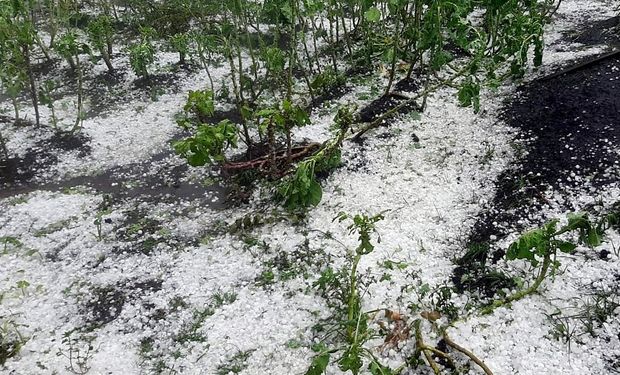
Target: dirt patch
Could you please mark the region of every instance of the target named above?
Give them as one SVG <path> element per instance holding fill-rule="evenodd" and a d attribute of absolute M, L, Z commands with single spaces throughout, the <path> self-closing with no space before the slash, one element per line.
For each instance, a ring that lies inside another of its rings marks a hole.
<path fill-rule="evenodd" d="M 585 23 L 580 28 L 565 35 L 567 39 L 573 42 L 587 45 L 604 44 L 612 46 L 620 46 L 620 15 L 606 20 Z"/>
<path fill-rule="evenodd" d="M 372 122 L 388 111 L 389 111 L 406 101 L 405 97 L 389 94 L 391 95 L 385 95 L 373 101 L 359 112 L 361 122 Z M 404 114 L 416 110 L 420 110 L 417 104 L 412 102 L 398 111 L 398 114 Z"/>
<path fill-rule="evenodd" d="M 546 197 L 546 191 L 555 191 L 566 197 L 575 189 L 587 186 L 594 190 L 617 184 L 620 173 L 620 88 L 620 57 L 613 56 L 553 78 L 536 81 L 520 89 L 516 98 L 505 110 L 502 117 L 510 125 L 520 130 L 522 140 L 527 146 L 527 152 L 508 170 L 499 176 L 496 194 L 490 205 L 479 217 L 469 238 L 469 246 L 490 244 L 510 233 L 523 231 L 533 224 L 523 219 L 543 210 L 550 204 Z M 472 259 L 459 265 L 455 271 L 453 280 L 458 289 L 466 289 L 484 276 L 486 272 L 479 272 L 486 262 L 496 262 L 503 258 L 504 250 L 491 247 L 480 259 Z M 571 209 L 568 199 L 565 203 L 567 209 Z M 477 278 L 469 284 L 463 281 Z"/>
<path fill-rule="evenodd" d="M 10 185 L 18 185 L 26 183 L 36 176 L 37 172 L 47 169 L 59 162 L 59 154 L 65 152 L 73 152 L 77 151 L 79 157 L 85 157 L 91 152 L 90 139 L 82 134 L 53 133 L 51 137 L 38 141 L 34 146 L 30 148 L 21 156 L 9 158 L 6 162 L 0 165 L 0 186 L 5 187 L 2 190 L 5 194 L 0 193 L 0 198 L 7 195 L 7 191 L 11 189 Z"/>
<path fill-rule="evenodd" d="M 86 316 L 86 320 L 87 326 L 91 328 L 91 330 L 112 322 L 119 316 L 126 301 L 126 295 L 121 291 L 112 286 L 108 287 L 97 288 L 92 291 L 92 298 L 85 303 L 83 309 Z"/>

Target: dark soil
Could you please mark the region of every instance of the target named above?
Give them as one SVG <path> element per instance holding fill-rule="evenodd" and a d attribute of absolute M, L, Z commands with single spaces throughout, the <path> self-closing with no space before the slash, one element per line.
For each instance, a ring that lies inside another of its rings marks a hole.
<path fill-rule="evenodd" d="M 396 83 L 394 87 L 395 91 L 401 91 L 405 92 L 414 93 L 418 91 L 420 87 L 419 84 L 419 80 L 418 80 L 414 78 L 405 78 Z"/>
<path fill-rule="evenodd" d="M 93 290 L 93 297 L 84 304 L 83 309 L 86 316 L 87 325 L 91 330 L 109 323 L 115 320 L 120 314 L 126 300 L 126 297 L 124 293 L 114 287 L 104 287 Z"/>
<path fill-rule="evenodd" d="M 549 190 L 557 191 L 565 197 L 576 187 L 590 186 L 592 190 L 619 183 L 620 169 L 620 90 L 620 57 L 613 56 L 553 78 L 536 81 L 520 89 L 515 100 L 504 109 L 503 118 L 510 125 L 520 130 L 521 138 L 527 145 L 527 152 L 508 170 L 499 176 L 496 195 L 490 205 L 480 216 L 468 240 L 469 247 L 491 243 L 513 232 L 520 232 L 541 223 L 530 223 L 527 217 L 542 210 L 549 203 L 543 194 Z M 504 250 L 490 247 L 480 259 L 463 262 L 457 267 L 453 276 L 453 282 L 459 290 L 474 288 L 479 290 L 487 288 L 485 294 L 492 295 L 496 288 L 481 282 L 489 273 L 484 264 L 496 262 L 503 258 Z M 567 209 L 572 209 L 568 200 L 564 203 Z"/>
<path fill-rule="evenodd" d="M 359 112 L 361 122 L 372 122 L 388 111 L 403 103 L 406 99 L 400 96 L 390 95 L 385 95 L 373 101 Z M 398 113 L 401 114 L 416 110 L 420 110 L 415 102 L 401 109 Z"/>
<path fill-rule="evenodd" d="M 58 161 L 58 154 L 64 152 L 78 151 L 78 156 L 82 157 L 86 156 L 92 151 L 89 145 L 90 139 L 82 134 L 55 133 L 50 137 L 38 142 L 22 156 L 9 158 L 6 162 L 0 165 L 0 186 L 17 185 L 25 183 L 31 180 L 36 175 L 37 171 L 44 170 L 59 162 Z M 4 196 L 3 192 L 6 194 L 7 189 L 3 189 L 0 193 L 0 197 Z"/>
<path fill-rule="evenodd" d="M 620 15 L 609 19 L 595 22 L 589 22 L 577 31 L 573 31 L 566 36 L 570 41 L 587 45 L 599 44 L 603 43 L 608 45 L 619 46 L 620 44 Z"/>
<path fill-rule="evenodd" d="M 321 106 L 323 103 L 340 98 L 346 94 L 351 91 L 351 87 L 345 83 L 341 83 L 324 91 L 321 95 L 316 96 L 311 102 L 307 108 L 307 112 L 310 113 L 315 109 Z"/>

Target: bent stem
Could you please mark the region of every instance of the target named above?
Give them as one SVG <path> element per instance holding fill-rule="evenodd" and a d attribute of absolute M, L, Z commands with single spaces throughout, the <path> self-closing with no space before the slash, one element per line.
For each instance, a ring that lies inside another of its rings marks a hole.
<path fill-rule="evenodd" d="M 390 110 L 384 113 L 372 122 L 368 123 L 352 137 L 352 140 L 357 141 L 368 131 L 378 127 L 388 118 L 396 114 L 404 108 L 412 104 L 416 103 L 416 101 L 427 96 L 431 93 L 442 87 L 452 84 L 457 79 L 470 70 L 470 66 L 466 64 L 466 66 L 449 78 L 430 86 L 422 92 L 398 105 Z"/>
<path fill-rule="evenodd" d="M 418 319 L 414 322 L 414 326 L 416 342 L 417 352 L 423 353 L 426 359 L 433 371 L 435 375 L 439 375 L 440 373 L 439 367 L 430 354 L 434 351 L 425 344 L 423 340 L 420 326 L 422 320 Z"/>
<path fill-rule="evenodd" d="M 509 296 L 502 300 L 495 301 L 490 305 L 482 309 L 481 313 L 484 315 L 490 314 L 497 308 L 521 299 L 528 295 L 535 293 L 538 289 L 546 277 L 550 266 L 552 261 L 551 254 L 547 254 L 543 259 L 542 267 L 538 276 L 534 282 L 531 286 L 525 289 L 519 291 Z"/>
<path fill-rule="evenodd" d="M 492 371 L 488 367 L 488 366 L 475 355 L 470 351 L 453 342 L 445 331 L 443 333 L 443 338 L 447 345 L 462 353 L 471 359 L 475 363 L 484 371 L 486 375 L 493 375 Z"/>
<path fill-rule="evenodd" d="M 347 337 L 350 343 L 354 342 L 354 335 L 357 331 L 351 324 L 355 316 L 356 311 L 360 309 L 359 308 L 357 297 L 357 268 L 362 256 L 360 253 L 356 253 L 356 255 L 353 261 L 351 270 L 350 275 L 350 286 L 348 306 L 348 319 L 349 325 L 347 329 Z"/>

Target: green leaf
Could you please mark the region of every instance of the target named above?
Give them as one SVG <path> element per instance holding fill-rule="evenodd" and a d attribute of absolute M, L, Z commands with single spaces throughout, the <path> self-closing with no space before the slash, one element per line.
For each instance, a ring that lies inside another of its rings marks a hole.
<path fill-rule="evenodd" d="M 381 365 L 381 364 L 375 361 L 372 361 L 369 366 L 369 370 L 372 375 L 392 375 L 393 373 L 391 369 L 389 367 Z"/>
<path fill-rule="evenodd" d="M 594 227 L 590 227 L 587 232 L 587 236 L 585 240 L 586 244 L 591 247 L 599 246 L 601 244 L 602 240 L 602 236 Z"/>
<path fill-rule="evenodd" d="M 458 93 L 458 98 L 460 105 L 465 107 L 474 106 L 474 112 L 478 113 L 480 109 L 480 85 L 473 82 L 470 78 L 467 81 L 463 83 Z"/>
<path fill-rule="evenodd" d="M 322 198 L 322 189 L 320 185 L 316 180 L 312 180 L 310 184 L 309 190 L 308 193 L 308 201 L 310 205 L 316 206 L 319 204 Z"/>
<path fill-rule="evenodd" d="M 579 229 L 584 229 L 586 230 L 590 228 L 590 222 L 587 216 L 587 213 L 570 213 L 567 215 L 568 219 L 568 224 L 562 229 L 567 231 Z"/>
<path fill-rule="evenodd" d="M 371 8 L 367 10 L 364 14 L 365 19 L 369 22 L 373 23 L 378 22 L 381 18 L 381 13 L 379 9 L 375 7 L 371 7 Z"/>
<path fill-rule="evenodd" d="M 573 253 L 578 245 L 576 245 L 570 242 L 564 241 L 556 241 L 555 245 L 556 245 L 559 250 L 565 253 Z"/>
<path fill-rule="evenodd" d="M 353 374 L 358 374 L 361 367 L 362 367 L 363 363 L 361 356 L 360 349 L 357 345 L 352 345 L 346 350 L 339 362 L 339 368 L 343 371 L 351 370 Z"/>
<path fill-rule="evenodd" d="M 310 366 L 305 375 L 322 375 L 325 371 L 329 363 L 330 357 L 330 353 L 324 353 L 314 357 Z"/>

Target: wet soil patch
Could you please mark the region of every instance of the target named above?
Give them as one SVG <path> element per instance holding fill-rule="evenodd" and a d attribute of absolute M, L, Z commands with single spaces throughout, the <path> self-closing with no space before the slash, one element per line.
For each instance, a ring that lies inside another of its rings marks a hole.
<path fill-rule="evenodd" d="M 385 95 L 373 101 L 359 112 L 360 120 L 362 122 L 372 122 L 384 114 L 406 101 L 404 97 L 396 95 L 390 94 L 389 95 Z M 415 110 L 419 110 L 417 103 L 411 103 L 398 111 L 398 114 L 404 114 Z"/>
<path fill-rule="evenodd" d="M 307 112 L 310 114 L 315 109 L 320 107 L 325 102 L 341 98 L 341 97 L 350 92 L 352 88 L 343 82 L 329 88 L 319 95 L 315 97 L 307 107 Z"/>
<path fill-rule="evenodd" d="M 496 194 L 488 208 L 480 215 L 468 240 L 468 247 L 490 244 L 514 232 L 521 232 L 541 223 L 528 220 L 550 204 L 544 194 L 549 191 L 555 191 L 567 197 L 573 189 L 588 187 L 593 191 L 611 185 L 617 184 L 620 173 L 620 72 L 620 56 L 612 56 L 553 78 L 536 81 L 520 89 L 514 101 L 507 105 L 502 116 L 507 123 L 520 130 L 520 141 L 526 145 L 527 151 L 513 166 L 498 177 Z M 489 286 L 480 282 L 488 273 L 486 263 L 496 262 L 503 258 L 504 250 L 491 246 L 476 259 L 465 259 L 468 254 L 459 261 L 452 280 L 459 291 L 469 289 L 473 286 L 478 289 Z M 569 201 L 561 202 L 571 209 Z"/>
<path fill-rule="evenodd" d="M 26 183 L 36 176 L 37 171 L 45 170 L 58 163 L 59 159 L 58 154 L 64 152 L 73 152 L 77 151 L 80 158 L 86 156 L 91 152 L 90 139 L 82 134 L 55 133 L 50 137 L 39 141 L 22 155 L 17 157 L 12 157 L 0 164 L 0 186 L 6 187 L 10 184 L 21 184 Z M 4 194 L 0 193 L 0 197 Z"/>
<path fill-rule="evenodd" d="M 414 93 L 418 91 L 420 89 L 419 80 L 414 78 L 405 78 L 396 83 L 394 86 L 395 91 L 401 91 L 405 92 Z"/>
<path fill-rule="evenodd" d="M 39 149 L 66 151 L 79 151 L 79 157 L 84 157 L 90 154 L 92 150 L 90 144 L 91 138 L 82 133 L 77 133 L 73 134 L 69 133 L 57 133 L 59 132 L 53 134 L 50 138 L 40 141 L 35 144 L 34 148 Z"/>
<path fill-rule="evenodd" d="M 580 27 L 564 36 L 570 41 L 587 45 L 604 44 L 616 46 L 620 46 L 620 16 L 616 16 L 605 20 L 585 23 Z"/>
<path fill-rule="evenodd" d="M 82 310 L 86 317 L 87 326 L 86 330 L 92 330 L 114 321 L 120 314 L 126 301 L 126 296 L 123 292 L 112 286 L 93 289 L 92 296 L 83 306 Z"/>
<path fill-rule="evenodd" d="M 322 104 L 326 102 L 339 99 L 345 95 L 352 91 L 352 85 L 347 84 L 346 80 L 350 80 L 351 78 L 365 75 L 370 73 L 371 69 L 366 66 L 360 64 L 347 70 L 343 73 L 344 80 L 338 80 L 328 88 L 326 88 L 318 95 L 313 99 L 306 109 L 309 114 L 315 109 L 321 107 Z"/>
<path fill-rule="evenodd" d="M 29 155 L 25 158 L 20 159 L 20 165 L 30 165 L 27 170 L 18 170 L 18 179 L 9 180 L 4 178 L 0 168 L 0 182 L 8 183 L 0 192 L 0 199 L 41 190 L 54 191 L 61 191 L 81 187 L 90 189 L 98 193 L 111 195 L 117 201 L 136 199 L 161 203 L 174 203 L 180 200 L 193 201 L 197 204 L 203 205 L 213 209 L 226 209 L 229 205 L 226 198 L 231 190 L 227 187 L 211 183 L 193 183 L 186 181 L 186 175 L 189 168 L 186 164 L 175 165 L 168 159 L 172 154 L 169 150 L 155 155 L 148 161 L 112 168 L 98 175 L 74 177 L 57 183 L 35 184 L 26 184 L 43 166 L 39 165 L 44 161 L 48 167 L 58 162 L 58 158 L 50 153 L 45 155 L 51 159 L 40 159 L 40 155 Z"/>

